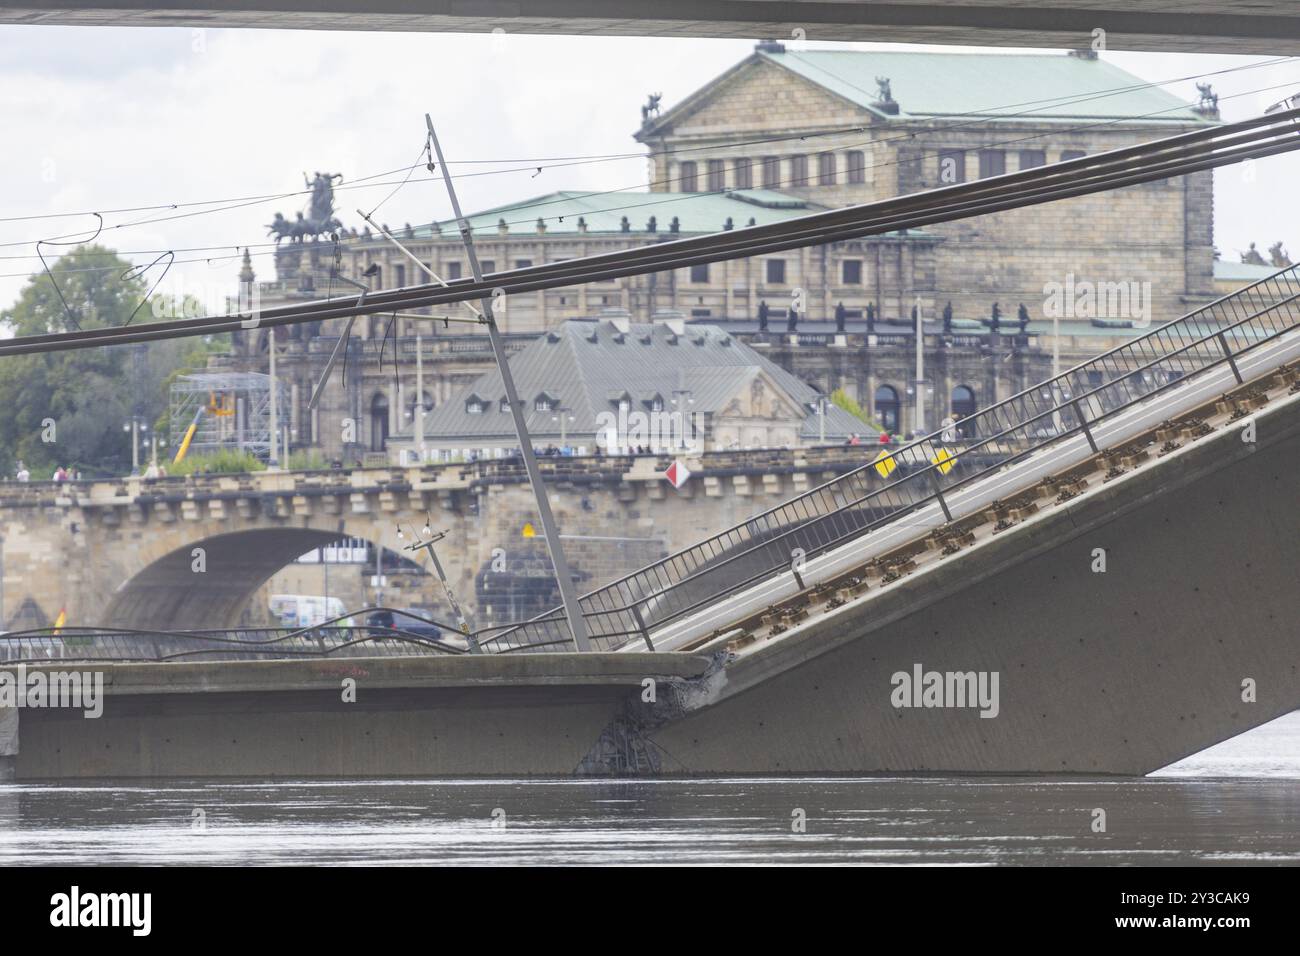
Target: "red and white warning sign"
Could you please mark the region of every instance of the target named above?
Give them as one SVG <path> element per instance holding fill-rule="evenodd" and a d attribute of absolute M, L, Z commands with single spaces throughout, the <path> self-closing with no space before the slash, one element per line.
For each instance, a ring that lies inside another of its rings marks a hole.
<path fill-rule="evenodd" d="M 675 489 L 680 489 L 690 477 L 691 473 L 682 460 L 675 460 L 664 473 L 665 478 L 673 485 Z"/>

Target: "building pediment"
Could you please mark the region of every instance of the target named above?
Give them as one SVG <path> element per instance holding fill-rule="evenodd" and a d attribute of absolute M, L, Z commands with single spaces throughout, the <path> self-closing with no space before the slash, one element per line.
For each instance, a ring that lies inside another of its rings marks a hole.
<path fill-rule="evenodd" d="M 722 402 L 720 418 L 733 419 L 802 422 L 808 413 L 802 404 L 797 400 L 770 375 L 756 367 L 752 374 L 741 383 L 730 397 Z"/>
<path fill-rule="evenodd" d="M 648 142 L 660 136 L 705 135 L 712 133 L 728 135 L 749 127 L 757 129 L 790 128 L 818 128 L 852 122 L 874 122 L 880 119 L 878 115 L 755 53 L 692 94 L 659 117 L 651 120 L 634 135 L 638 141 Z M 775 117 L 785 117 L 784 121 L 774 122 Z"/>

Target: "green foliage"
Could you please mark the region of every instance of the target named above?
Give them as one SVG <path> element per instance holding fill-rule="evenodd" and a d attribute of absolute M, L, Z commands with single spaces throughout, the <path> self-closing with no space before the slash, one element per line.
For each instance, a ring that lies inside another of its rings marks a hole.
<path fill-rule="evenodd" d="M 289 470 L 328 470 L 331 464 L 319 451 L 292 451 L 288 457 L 287 466 Z"/>
<path fill-rule="evenodd" d="M 246 473 L 266 470 L 266 465 L 252 453 L 224 449 L 216 452 L 201 454 L 189 454 L 179 463 L 166 462 L 167 475 L 188 475 L 197 473 L 220 474 Z"/>
<path fill-rule="evenodd" d="M 842 389 L 836 389 L 830 396 L 832 403 L 860 420 L 878 432 L 883 432 L 884 428 L 868 415 L 855 400 Z"/>
<path fill-rule="evenodd" d="M 131 467 L 131 436 L 123 427 L 134 416 L 149 427 L 163 426 L 160 438 L 169 439 L 166 428 L 167 388 L 176 373 L 205 365 L 209 353 L 225 346 L 224 337 L 166 340 L 145 345 L 115 346 L 0 358 L 0 454 L 0 470 L 12 475 L 21 459 L 34 475 L 51 472 L 60 464 L 92 474 L 125 474 Z M 31 278 L 11 307 L 0 312 L 0 329 L 16 337 L 74 330 L 143 324 L 154 319 L 150 302 L 141 303 L 157 276 L 153 272 L 143 279 L 130 276 L 132 265 L 104 247 L 91 245 L 71 250 L 50 267 L 54 278 L 42 273 Z M 141 461 L 148 460 L 147 442 L 141 439 Z"/>

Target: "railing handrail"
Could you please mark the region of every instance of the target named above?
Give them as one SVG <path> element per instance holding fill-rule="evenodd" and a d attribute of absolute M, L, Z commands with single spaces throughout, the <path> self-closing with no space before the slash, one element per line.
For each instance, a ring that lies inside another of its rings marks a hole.
<path fill-rule="evenodd" d="M 635 602 L 583 613 L 584 618 L 622 614 L 664 595 L 704 574 L 716 572 L 718 568 L 732 563 L 770 546 L 773 542 L 782 540 L 804 529 L 805 524 L 794 524 L 748 548 L 734 551 L 704 568 L 699 569 L 672 583 L 640 595 Z M 979 471 L 967 475 L 942 488 L 946 493 L 983 478 L 993 471 L 1019 461 L 1045 446 L 1063 438 L 1083 433 L 1087 426 L 1129 408 L 1179 384 L 1177 379 L 1158 386 L 1128 402 L 1109 409 L 1096 419 L 1084 421 L 1068 429 L 1060 431 L 1041 444 L 1030 446 Z M 997 434 L 986 436 L 978 442 L 954 453 L 949 461 L 955 462 L 983 445 L 1001 440 L 1033 422 L 1055 415 L 1072 407 L 1075 402 L 1083 400 L 1108 386 L 1102 385 L 1080 396 L 1073 396 L 1059 404 L 1025 419 Z M 930 494 L 901 509 L 839 536 L 823 546 L 822 550 L 867 533 L 935 500 L 936 495 Z M 840 508 L 852 508 L 939 468 L 939 463 L 929 462 L 888 483 L 842 503 Z M 1143 372 L 1169 357 L 1199 346 L 1221 334 L 1217 331 L 1125 373 L 1124 378 Z M 679 608 L 666 617 L 656 621 L 658 625 L 690 613 L 719 595 L 712 595 L 684 608 Z M 723 594 L 754 583 L 771 574 L 770 570 L 759 572 L 728 587 Z M 1300 300 L 1300 292 L 1271 305 L 1243 321 L 1248 321 L 1285 303 Z M 601 637 L 635 636 L 637 632 L 605 632 Z M 538 620 L 557 621 L 561 620 L 553 609 Z M 1198 371 L 1204 371 L 1228 360 L 1226 354 Z M 1233 354 L 1239 355 L 1263 343 L 1267 338 L 1253 343 Z M 628 580 L 640 572 L 633 572 L 615 584 Z M 799 499 L 793 498 L 776 507 L 779 508 Z M 838 478 L 821 487 L 836 483 Z M 953 443 L 944 443 L 943 447 L 950 447 Z M 614 587 L 607 584 L 602 590 Z"/>
<path fill-rule="evenodd" d="M 1107 360 L 1118 355 L 1137 352 L 1143 343 L 1178 327 L 1194 329 L 1208 313 L 1227 302 L 1240 299 L 1287 273 L 1300 269 L 1300 263 L 1279 269 L 1273 273 L 1182 316 L 1077 364 L 1048 379 L 1025 388 L 1005 399 L 979 409 L 968 418 L 990 415 L 1039 392 L 1065 394 L 1056 387 L 1092 366 L 1103 366 Z M 1271 301 L 1265 308 L 1230 323 L 1215 321 L 1216 328 L 1179 347 L 1157 353 L 1155 358 L 1126 370 L 1121 375 L 1080 394 L 1073 394 L 1053 407 L 1020 420 L 996 434 L 983 439 L 979 445 L 987 445 L 1033 422 L 1056 415 L 1093 396 L 1114 384 L 1208 343 L 1300 297 L 1299 293 Z M 737 524 L 582 595 L 580 601 L 599 594 L 612 592 L 633 579 L 659 568 L 711 543 L 756 525 L 781 510 L 823 492 L 832 486 L 846 483 L 875 465 L 871 460 L 850 471 L 776 505 Z M 928 443 L 947 445 L 942 427 L 890 452 L 900 458 Z M 855 500 L 855 505 L 937 468 L 932 464 L 916 470 Z M 558 609 L 551 609 L 516 625 L 511 631 L 558 620 Z M 636 603 L 641 604 L 673 589 L 696 576 L 692 574 L 642 596 Z M 768 538 L 759 544 L 732 555 L 701 570 L 712 571 L 721 564 L 769 545 L 774 538 Z M 635 605 L 591 612 L 591 616 L 625 612 Z M 1082 423 L 1053 437 L 1052 441 L 1077 433 L 1083 429 Z M 1251 343 L 1234 354 L 1240 354 L 1274 337 L 1268 336 Z M 1139 400 L 1144 400 L 1176 383 L 1171 382 L 1150 391 Z M 963 478 L 948 487 L 959 487 L 986 471 Z M 785 530 L 781 535 L 793 533 L 808 524 L 803 521 Z M 487 640 L 495 643 L 510 635 L 508 630 Z M 994 467 L 1020 459 L 1030 449 Z M 953 456 L 968 455 L 976 446 L 971 446 Z M 1225 356 L 1205 368 L 1219 364 Z M 922 504 L 918 502 L 906 511 Z"/>

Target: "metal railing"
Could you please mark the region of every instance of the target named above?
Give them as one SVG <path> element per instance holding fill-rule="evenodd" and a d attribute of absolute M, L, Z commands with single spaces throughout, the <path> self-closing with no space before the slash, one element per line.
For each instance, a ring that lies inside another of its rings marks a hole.
<path fill-rule="evenodd" d="M 723 598 L 790 569 L 796 548 L 808 560 L 934 502 L 948 514 L 945 495 L 1062 439 L 1082 433 L 1094 447 L 1090 427 L 1193 376 L 1227 363 L 1237 375 L 1235 357 L 1297 327 L 1300 322 L 1300 266 L 1292 266 L 963 419 L 960 426 L 970 440 L 943 429 L 888 453 L 886 460 L 871 462 L 724 531 L 580 597 L 593 650 L 612 650 L 636 639 L 653 651 L 653 629 L 686 617 Z M 563 614 L 557 608 L 480 641 L 485 652 L 572 650 L 572 641 Z"/>
<path fill-rule="evenodd" d="M 407 615 L 420 623 L 435 626 L 436 637 L 399 627 L 341 624 L 342 617 L 304 628 L 270 627 L 173 631 L 118 628 L 41 628 L 0 634 L 0 666 L 70 662 L 159 662 L 314 658 L 319 659 L 455 655 L 467 652 L 467 646 L 456 627 Z M 391 608 L 369 608 L 356 614 L 362 616 Z"/>

